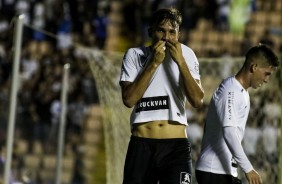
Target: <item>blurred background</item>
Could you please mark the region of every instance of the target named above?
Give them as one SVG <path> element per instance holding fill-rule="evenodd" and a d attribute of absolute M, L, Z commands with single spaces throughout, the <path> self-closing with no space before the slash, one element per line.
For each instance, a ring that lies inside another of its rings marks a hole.
<path fill-rule="evenodd" d="M 188 133 L 193 144 L 193 160 L 195 160 L 199 151 L 205 115 L 211 94 L 219 82 L 225 77 L 237 71 L 248 48 L 259 43 L 266 43 L 281 57 L 282 15 L 282 0 L 276 0 L 89 0 L 0 0 L 0 7 L 0 157 L 0 184 L 3 179 L 7 134 L 13 60 L 13 47 L 15 15 L 25 14 L 18 84 L 18 98 L 16 110 L 16 121 L 13 150 L 11 181 L 30 184 L 49 184 L 54 183 L 56 163 L 58 129 L 60 121 L 63 66 L 68 62 L 71 66 L 70 70 L 67 112 L 67 123 L 64 149 L 62 183 L 71 184 L 89 184 L 120 183 L 124 156 L 129 136 L 128 111 L 119 120 L 123 125 L 114 123 L 123 108 L 119 100 L 115 105 L 114 100 L 119 97 L 118 78 L 120 64 L 124 52 L 130 47 L 151 44 L 147 33 L 148 21 L 154 10 L 165 7 L 176 7 L 181 11 L 183 18 L 180 41 L 193 49 L 199 59 L 203 86 L 206 92 L 205 107 L 197 110 L 187 107 L 189 126 Z M 250 92 L 252 106 L 246 131 L 246 140 L 243 145 L 251 161 L 261 171 L 266 183 L 278 183 L 281 172 L 279 161 L 281 134 L 281 93 L 281 74 L 280 69 L 273 77 L 273 82 L 265 89 Z M 85 57 L 84 50 L 91 50 L 96 53 Z M 109 68 L 96 67 L 97 61 L 108 66 Z M 113 78 L 115 85 L 108 85 Z M 110 64 L 115 72 L 109 72 Z M 114 143 L 120 137 L 123 141 Z M 111 100 L 109 107 L 106 100 Z M 120 160 L 117 165 L 115 158 Z M 108 121 L 109 116 L 114 119 Z"/>

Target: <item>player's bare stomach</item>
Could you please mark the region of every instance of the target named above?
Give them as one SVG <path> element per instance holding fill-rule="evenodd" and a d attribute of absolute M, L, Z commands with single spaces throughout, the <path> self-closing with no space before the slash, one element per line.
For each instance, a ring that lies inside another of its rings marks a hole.
<path fill-rule="evenodd" d="M 166 121 L 155 121 L 143 123 L 138 123 L 134 124 L 132 132 L 132 135 L 139 137 L 152 138 L 158 139 L 171 138 L 185 138 L 187 137 L 186 130 L 186 126 L 177 122 L 164 120 Z"/>

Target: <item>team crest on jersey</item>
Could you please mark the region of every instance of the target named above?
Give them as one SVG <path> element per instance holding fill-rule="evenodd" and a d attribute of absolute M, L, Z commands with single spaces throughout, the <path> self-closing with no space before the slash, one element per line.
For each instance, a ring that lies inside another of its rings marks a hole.
<path fill-rule="evenodd" d="M 199 71 L 199 63 L 195 62 L 194 68 L 198 73 Z"/>
<path fill-rule="evenodd" d="M 191 184 L 192 181 L 190 180 L 192 180 L 191 176 L 192 175 L 186 172 L 181 172 L 180 175 L 180 184 Z"/>

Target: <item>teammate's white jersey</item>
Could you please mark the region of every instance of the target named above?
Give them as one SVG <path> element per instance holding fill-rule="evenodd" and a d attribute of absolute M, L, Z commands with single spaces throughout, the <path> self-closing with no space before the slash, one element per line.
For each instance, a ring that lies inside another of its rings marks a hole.
<path fill-rule="evenodd" d="M 177 65 L 171 58 L 167 50 L 164 61 L 156 70 L 151 80 L 149 85 L 142 98 L 135 106 L 132 112 L 130 120 L 131 124 L 136 123 L 153 121 L 158 120 L 170 120 L 179 122 L 179 123 L 187 125 L 187 119 L 185 110 L 186 98 L 182 78 Z M 133 82 L 142 71 L 152 56 L 152 49 L 149 47 L 141 47 L 139 48 L 132 48 L 127 51 L 123 59 L 120 81 L 126 81 Z M 200 80 L 199 67 L 199 63 L 193 51 L 188 47 L 182 44 L 181 46 L 183 55 L 193 78 Z"/>
<path fill-rule="evenodd" d="M 241 144 L 243 138 L 250 107 L 250 103 L 249 94 L 237 80 L 234 76 L 224 79 L 223 81 L 214 93 L 210 103 L 206 119 L 205 127 L 204 131 L 206 131 L 203 137 L 202 144 L 201 152 L 198 158 L 196 165 L 196 169 L 202 171 L 220 174 L 230 174 L 236 177 L 237 175 L 237 169 L 235 166 L 237 164 L 233 158 L 231 153 L 224 139 L 223 134 L 223 127 L 236 127 L 237 136 Z"/>

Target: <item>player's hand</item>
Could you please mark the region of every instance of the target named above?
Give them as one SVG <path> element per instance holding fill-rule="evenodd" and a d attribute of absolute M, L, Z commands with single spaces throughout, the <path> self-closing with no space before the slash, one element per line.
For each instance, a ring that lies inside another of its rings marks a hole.
<path fill-rule="evenodd" d="M 176 40 L 169 40 L 166 42 L 166 46 L 170 54 L 172 59 L 178 64 L 181 64 L 179 63 L 184 61 L 184 60 L 182 52 L 181 43 Z"/>
<path fill-rule="evenodd" d="M 166 45 L 166 41 L 162 40 L 161 40 L 157 42 L 155 42 L 157 43 L 152 46 L 153 48 L 153 62 L 154 62 L 158 65 L 162 63 L 165 57 L 166 48 L 165 43 Z"/>
<path fill-rule="evenodd" d="M 254 170 L 251 171 L 245 174 L 247 179 L 249 183 L 250 184 L 262 184 L 262 180 L 259 174 Z"/>

